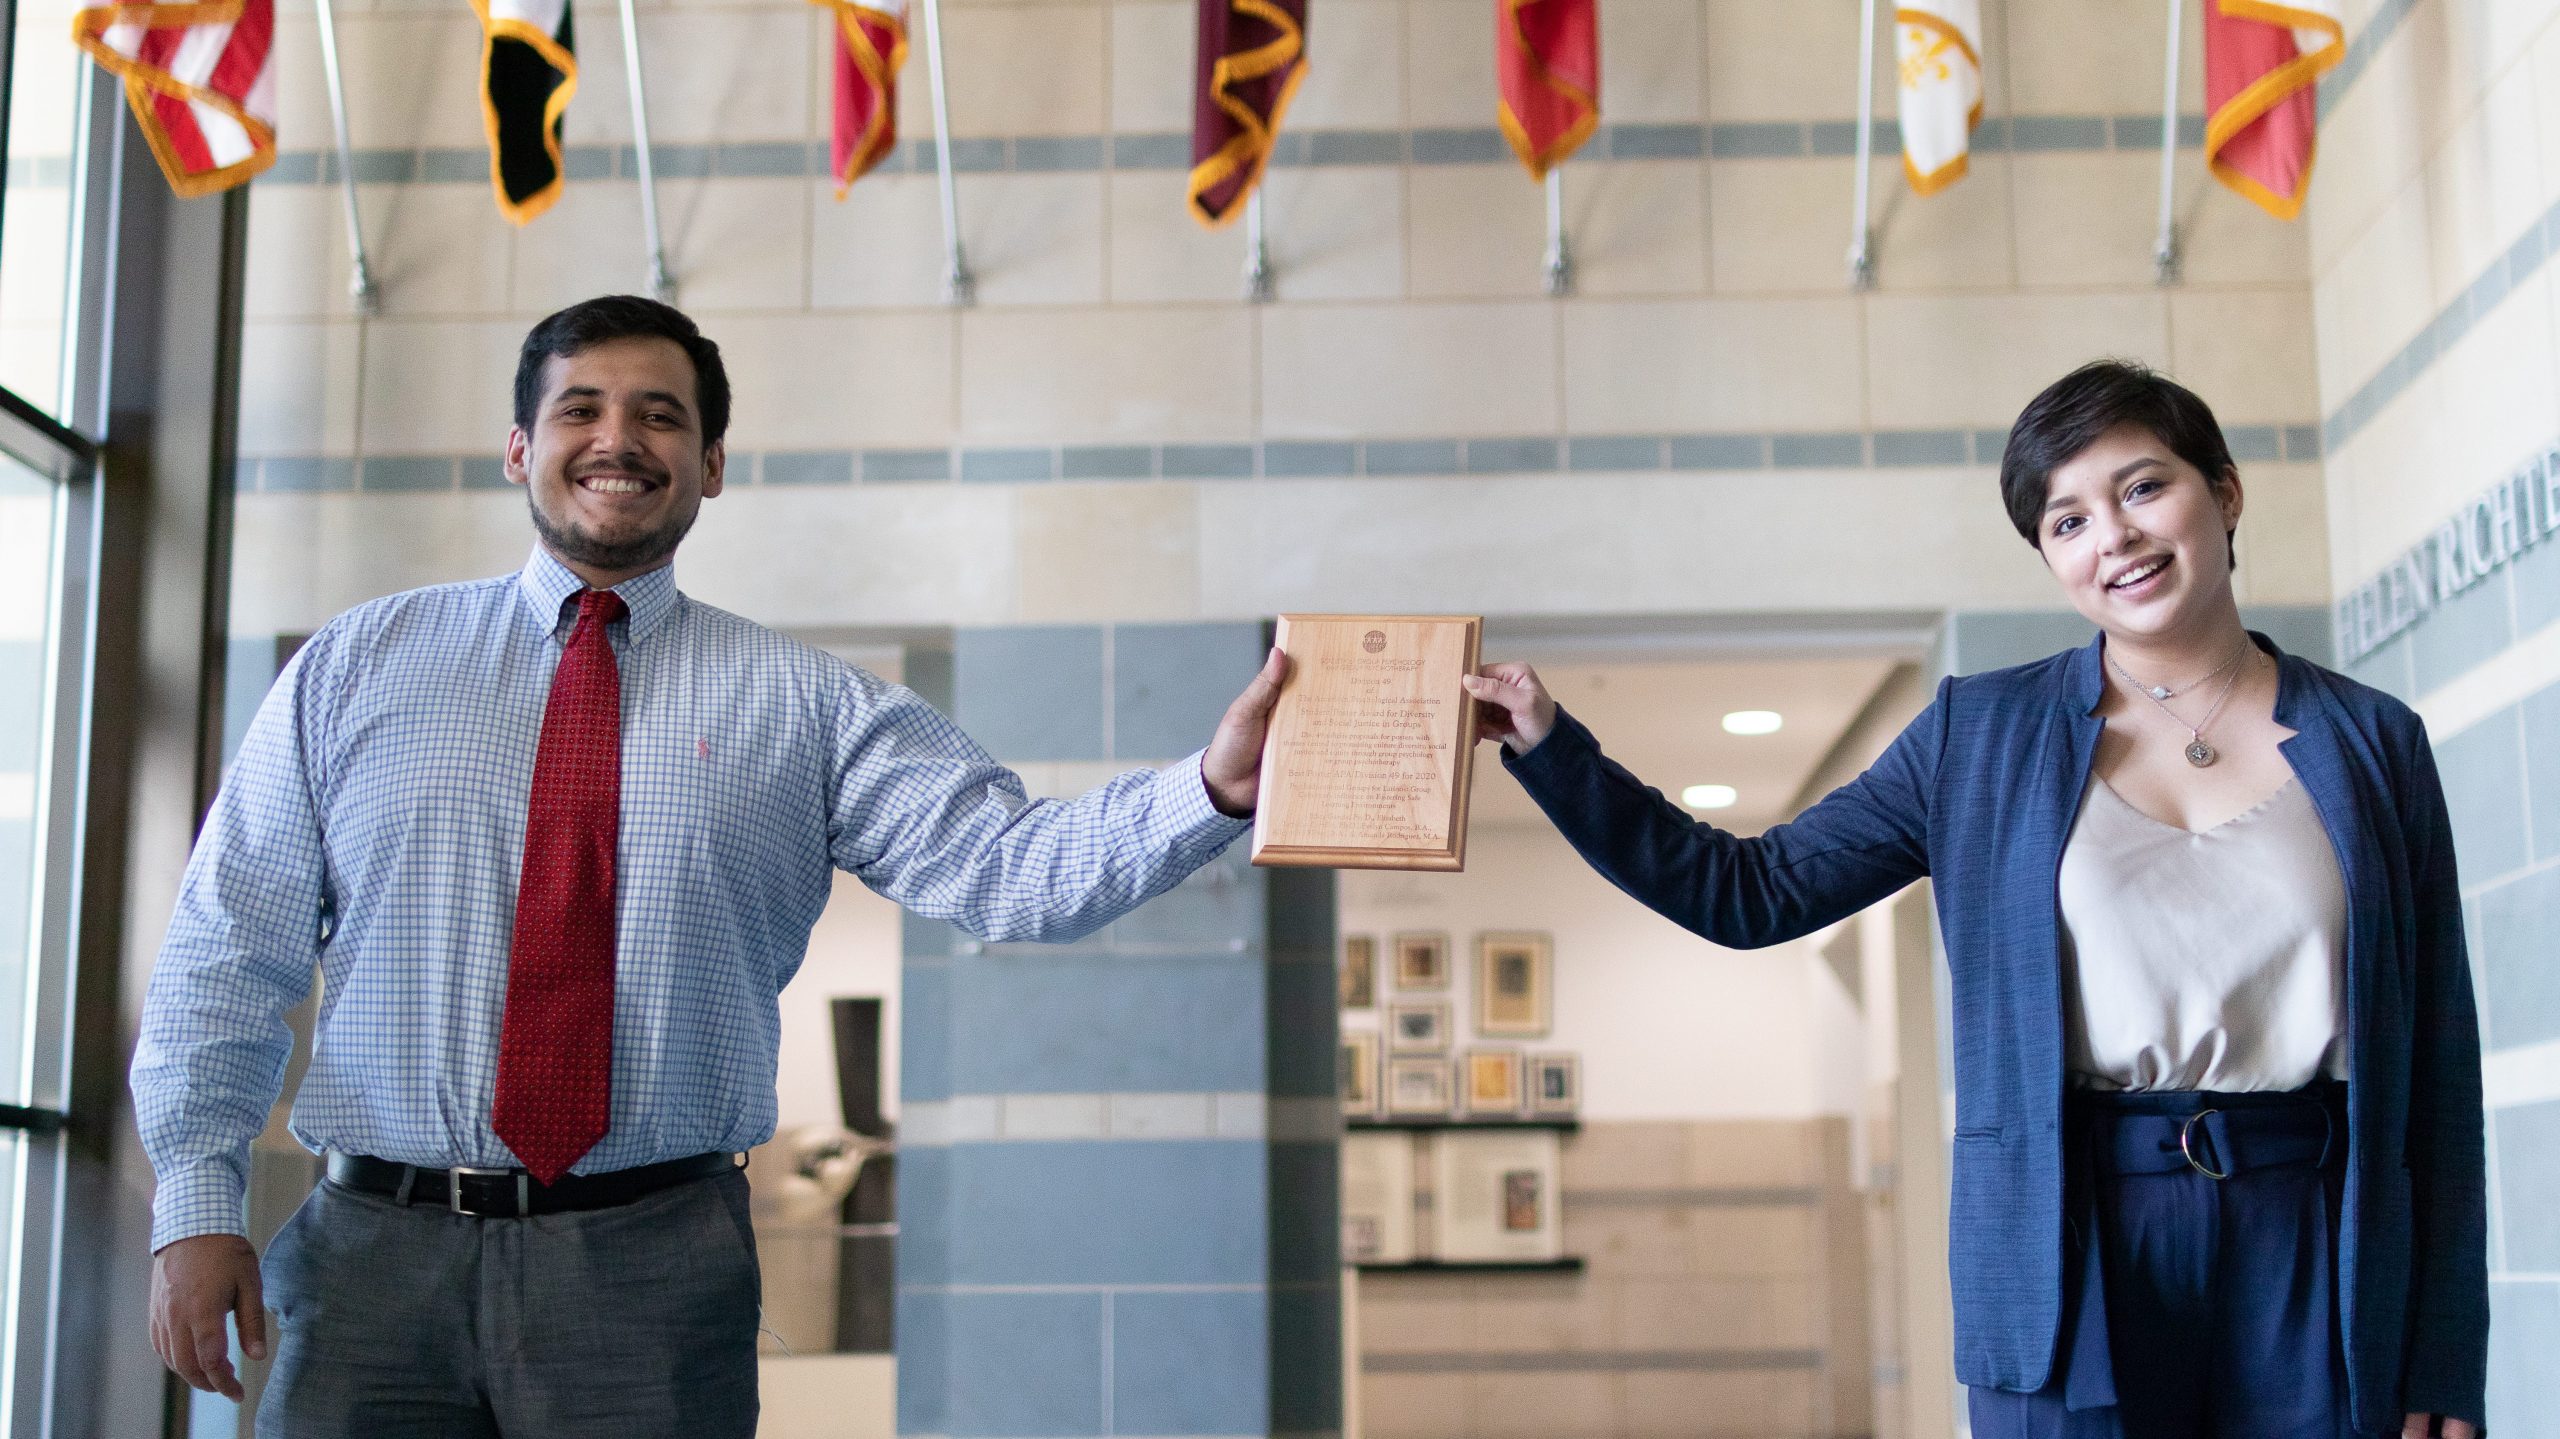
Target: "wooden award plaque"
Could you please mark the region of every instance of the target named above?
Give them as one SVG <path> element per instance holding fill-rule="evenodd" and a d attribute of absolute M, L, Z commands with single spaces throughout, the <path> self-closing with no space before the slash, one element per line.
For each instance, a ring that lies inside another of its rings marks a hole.
<path fill-rule="evenodd" d="M 1462 616 L 1282 615 L 1276 639 L 1291 668 L 1266 736 L 1251 855 L 1256 865 L 1456 871 L 1463 868 L 1474 739 L 1474 703 L 1460 682 L 1480 664 L 1481 619 Z"/>

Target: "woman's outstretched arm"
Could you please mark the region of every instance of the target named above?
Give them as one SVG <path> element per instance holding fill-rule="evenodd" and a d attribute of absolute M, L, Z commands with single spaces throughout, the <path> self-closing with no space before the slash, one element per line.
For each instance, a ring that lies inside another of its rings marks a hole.
<path fill-rule="evenodd" d="M 1856 912 L 1928 874 L 1927 825 L 1942 745 L 1947 685 L 1869 770 L 1796 817 L 1753 838 L 1738 837 L 1697 819 L 1603 754 L 1591 732 L 1557 707 L 1529 665 L 1492 665 L 1468 685 L 1479 704 L 1480 734 L 1503 741 L 1505 764 L 1583 858 L 1621 890 L 1673 921 L 1726 948 L 1757 948 L 1801 936 Z"/>

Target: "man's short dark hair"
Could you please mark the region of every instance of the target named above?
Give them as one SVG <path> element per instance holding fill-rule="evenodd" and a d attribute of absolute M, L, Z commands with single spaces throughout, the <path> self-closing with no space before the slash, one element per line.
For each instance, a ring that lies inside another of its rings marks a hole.
<path fill-rule="evenodd" d="M 602 343 L 625 338 L 664 338 L 680 345 L 692 362 L 696 376 L 698 417 L 706 447 L 723 439 L 730 416 L 731 392 L 718 348 L 683 312 L 650 298 L 615 294 L 587 300 L 555 312 L 537 323 L 523 341 L 515 378 L 513 416 L 515 425 L 530 434 L 543 396 L 544 372 L 550 358 L 572 356 Z"/>
<path fill-rule="evenodd" d="M 2005 508 L 2020 536 L 2039 549 L 2041 521 L 2052 473 L 2119 425 L 2138 424 L 2203 475 L 2209 485 L 2219 492 L 2235 468 L 2225 437 L 2207 404 L 2190 390 L 2136 362 L 2103 360 L 2083 365 L 2047 388 L 2026 406 L 2011 429 L 2001 462 L 2000 483 Z"/>

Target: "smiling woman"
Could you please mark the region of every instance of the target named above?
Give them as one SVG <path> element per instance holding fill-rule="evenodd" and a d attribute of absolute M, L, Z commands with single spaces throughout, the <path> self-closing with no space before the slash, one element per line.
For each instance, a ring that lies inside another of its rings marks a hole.
<path fill-rule="evenodd" d="M 2138 366 L 2084 366 L 2038 395 L 2013 426 L 2000 474 L 2005 508 L 2098 641 L 2031 665 L 1953 679 L 1870 770 L 1789 822 L 1744 839 L 1697 819 L 1614 764 L 1525 664 L 1496 665 L 1471 686 L 1522 785 L 1596 870 L 1659 912 L 1725 947 L 1755 948 L 1807 935 L 1925 876 L 1934 880 L 1952 984 L 1956 1104 L 1951 1217 L 1957 1368 L 1983 1439 L 2095 1432 L 2141 1439 L 2208 1432 L 2320 1435 L 2396 1430 L 2469 1439 L 2482 1418 L 2487 1315 L 2479 1044 L 2444 800 L 2422 726 L 2401 702 L 2277 649 L 2243 627 L 2232 586 L 2244 487 L 2218 425 L 2200 397 Z"/>

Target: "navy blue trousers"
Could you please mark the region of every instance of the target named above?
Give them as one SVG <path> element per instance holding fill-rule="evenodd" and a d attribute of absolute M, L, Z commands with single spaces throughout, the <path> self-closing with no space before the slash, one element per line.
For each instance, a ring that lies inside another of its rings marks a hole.
<path fill-rule="evenodd" d="M 2351 1439 L 2336 1296 L 2336 1228 L 2346 1145 L 2343 1085 L 2327 1082 L 2290 1094 L 2078 1093 L 2070 1099 L 2066 1191 L 2071 1212 L 2063 1332 L 2052 1381 L 2032 1395 L 1973 1388 L 1968 1401 L 1975 1439 Z"/>

